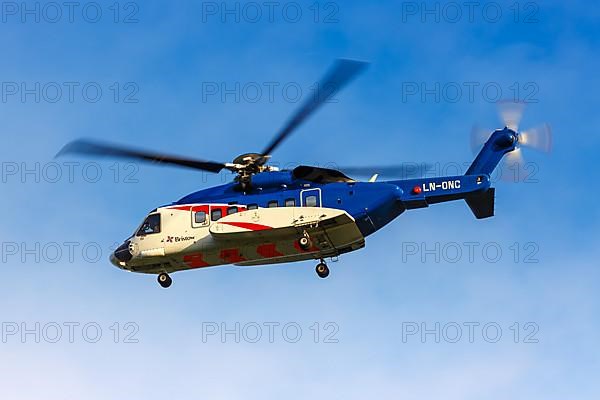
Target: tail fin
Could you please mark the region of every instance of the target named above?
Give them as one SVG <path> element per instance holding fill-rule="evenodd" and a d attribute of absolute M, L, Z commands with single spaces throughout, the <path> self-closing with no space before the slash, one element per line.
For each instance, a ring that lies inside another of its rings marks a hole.
<path fill-rule="evenodd" d="M 467 171 L 465 175 L 485 175 L 489 176 L 494 170 L 502 159 L 505 154 L 515 150 L 518 140 L 517 132 L 505 127 L 504 129 L 494 131 L 477 156 Z M 488 218 L 494 216 L 495 188 L 489 188 L 489 189 L 471 194 L 465 198 L 467 204 L 477 219 Z"/>
<path fill-rule="evenodd" d="M 470 195 L 464 199 L 477 219 L 480 219 L 492 217 L 494 214 L 495 188 L 489 188 L 488 190 Z"/>
<path fill-rule="evenodd" d="M 503 129 L 494 131 L 477 156 L 467 171 L 465 175 L 476 175 L 481 174 L 490 175 L 494 170 L 505 154 L 514 150 L 515 150 L 518 139 L 517 138 L 517 133 L 507 127 Z"/>

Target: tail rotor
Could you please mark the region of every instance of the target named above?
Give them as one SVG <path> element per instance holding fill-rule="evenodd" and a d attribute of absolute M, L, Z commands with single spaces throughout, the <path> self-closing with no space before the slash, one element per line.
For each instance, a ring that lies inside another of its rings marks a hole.
<path fill-rule="evenodd" d="M 502 162 L 502 166 L 499 170 L 501 179 L 507 181 L 517 182 L 526 180 L 531 172 L 528 167 L 522 152 L 522 148 L 530 148 L 543 153 L 550 153 L 552 149 L 552 130 L 549 124 L 545 123 L 529 129 L 519 130 L 525 107 L 524 102 L 505 101 L 497 102 L 499 115 L 505 127 L 516 133 L 517 143 L 514 150 L 506 154 Z M 490 135 L 490 131 L 475 126 L 471 132 L 471 147 L 474 153 L 477 153 L 483 146 Z"/>

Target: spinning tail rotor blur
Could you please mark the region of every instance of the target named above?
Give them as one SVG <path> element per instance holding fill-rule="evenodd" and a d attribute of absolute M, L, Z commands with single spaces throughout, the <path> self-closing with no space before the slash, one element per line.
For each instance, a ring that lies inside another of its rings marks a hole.
<path fill-rule="evenodd" d="M 520 126 L 523 116 L 526 104 L 522 102 L 506 101 L 497 102 L 499 115 L 505 127 L 515 132 L 517 139 L 517 145 L 515 150 L 507 154 L 503 161 L 503 166 L 499 169 L 501 179 L 506 181 L 517 182 L 526 180 L 531 172 L 523 155 L 522 149 L 529 148 L 544 153 L 550 153 L 552 149 L 552 130 L 549 124 L 544 123 L 528 129 L 520 130 Z M 477 153 L 489 138 L 491 130 L 487 130 L 474 125 L 471 134 L 471 148 L 474 153 Z"/>

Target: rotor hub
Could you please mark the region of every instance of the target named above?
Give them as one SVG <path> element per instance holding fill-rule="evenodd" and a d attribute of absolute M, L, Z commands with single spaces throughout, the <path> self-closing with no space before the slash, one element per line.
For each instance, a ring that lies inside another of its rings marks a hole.
<path fill-rule="evenodd" d="M 234 165 L 235 164 L 242 165 L 262 165 L 266 161 L 266 157 L 264 155 L 257 153 L 247 153 L 240 155 L 233 160 Z"/>

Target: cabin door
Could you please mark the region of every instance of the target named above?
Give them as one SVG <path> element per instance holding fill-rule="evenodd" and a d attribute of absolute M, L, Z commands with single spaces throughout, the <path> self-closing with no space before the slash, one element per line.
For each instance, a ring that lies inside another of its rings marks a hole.
<path fill-rule="evenodd" d="M 321 189 L 318 188 L 314 189 L 310 189 L 302 190 L 300 194 L 300 199 L 301 203 L 300 205 L 304 207 L 321 207 Z"/>

